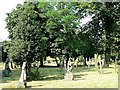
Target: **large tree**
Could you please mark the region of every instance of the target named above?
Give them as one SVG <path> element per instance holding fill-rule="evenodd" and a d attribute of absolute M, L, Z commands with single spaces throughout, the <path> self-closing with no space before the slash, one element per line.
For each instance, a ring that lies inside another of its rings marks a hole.
<path fill-rule="evenodd" d="M 90 22 L 88 22 L 85 26 L 85 30 L 88 30 L 87 34 L 89 34 L 89 36 L 93 42 L 93 43 L 95 47 L 96 48 L 95 53 L 102 54 L 106 55 L 105 56 L 105 62 L 108 66 L 110 59 L 112 50 L 117 52 L 114 53 L 118 53 L 118 45 L 115 45 L 114 43 L 116 39 L 116 36 L 118 36 L 118 23 L 117 23 L 120 19 L 119 17 L 120 13 L 119 9 L 120 7 L 119 2 L 92 2 L 94 3 L 90 3 L 91 7 L 92 8 L 87 8 L 91 10 L 89 10 L 89 15 L 91 15 L 91 19 L 92 18 Z M 116 51 L 115 49 L 116 46 Z"/>
<path fill-rule="evenodd" d="M 65 71 L 69 71 L 66 69 L 70 69 L 67 67 L 69 67 L 68 62 L 72 60 L 74 62 L 79 55 L 82 55 L 90 49 L 90 45 L 89 40 L 84 33 L 84 32 L 81 31 L 79 19 L 85 17 L 84 15 L 82 10 L 84 7 L 83 3 L 64 2 L 58 2 L 60 3 L 53 3 L 53 9 L 50 9 L 47 13 L 47 15 L 49 19 L 47 22 L 46 27 L 47 25 L 47 34 L 49 39 L 48 42 L 48 47 L 49 55 L 54 57 L 59 56 L 65 56 L 64 62 L 66 63 L 65 66 Z M 77 6 L 75 5 L 80 5 L 82 6 Z M 70 66 L 71 68 L 74 66 Z"/>
<path fill-rule="evenodd" d="M 22 5 L 17 5 L 16 9 L 15 9 L 10 13 L 9 13 L 7 18 L 6 19 L 7 25 L 6 29 L 7 28 L 9 32 L 9 37 L 11 40 L 11 45 L 8 52 L 9 54 L 9 58 L 15 62 L 19 63 L 22 62 L 26 62 L 27 72 L 27 76 L 31 77 L 30 76 L 31 70 L 31 63 L 35 61 L 36 60 L 40 60 L 42 56 L 43 57 L 44 57 L 46 53 L 44 49 L 45 48 L 47 39 L 45 38 L 45 34 L 42 32 L 45 30 L 45 26 L 47 19 L 46 15 L 45 17 L 45 11 L 41 8 L 43 7 L 38 7 L 39 4 L 34 2 L 26 2 Z M 41 4 L 42 6 L 42 3 Z"/>

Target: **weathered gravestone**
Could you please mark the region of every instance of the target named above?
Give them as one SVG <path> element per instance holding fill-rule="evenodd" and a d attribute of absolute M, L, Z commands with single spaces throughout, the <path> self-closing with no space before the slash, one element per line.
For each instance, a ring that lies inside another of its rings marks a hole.
<path fill-rule="evenodd" d="M 88 68 L 90 68 L 91 62 L 90 57 L 88 63 Z"/>
<path fill-rule="evenodd" d="M 64 79 L 67 80 L 73 80 L 74 79 L 72 71 L 74 63 L 70 61 L 68 61 L 68 63 L 65 74 Z"/>
<path fill-rule="evenodd" d="M 7 58 L 5 64 L 5 69 L 3 70 L 3 74 L 5 77 L 9 77 L 10 75 L 11 69 L 10 71 L 9 64 L 9 60 Z"/>
<path fill-rule="evenodd" d="M 17 88 L 26 88 L 27 84 L 26 79 L 26 62 L 23 62 L 22 70 L 21 75 L 21 76 L 17 85 Z"/>

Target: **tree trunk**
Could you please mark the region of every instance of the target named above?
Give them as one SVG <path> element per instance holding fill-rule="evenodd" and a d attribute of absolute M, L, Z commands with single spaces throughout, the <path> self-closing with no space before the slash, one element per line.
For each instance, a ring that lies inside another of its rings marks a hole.
<path fill-rule="evenodd" d="M 111 25 L 111 24 L 113 20 L 113 19 L 108 16 L 103 18 L 105 18 L 105 25 L 106 23 L 105 28 L 106 37 L 105 48 L 105 65 L 108 66 L 109 66 L 109 64 L 111 53 L 110 46 L 111 48 L 111 42 L 110 37 L 112 36 L 110 36 L 112 29 L 113 25 Z"/>
<path fill-rule="evenodd" d="M 43 58 L 41 56 L 40 61 L 40 66 L 44 66 L 43 63 Z"/>
<path fill-rule="evenodd" d="M 57 58 L 55 58 L 56 63 L 59 68 L 60 64 L 58 62 Z"/>
<path fill-rule="evenodd" d="M 20 65 L 20 68 L 22 68 L 22 62 Z"/>
<path fill-rule="evenodd" d="M 87 66 L 86 59 L 84 57 L 83 62 L 83 67 Z"/>
<path fill-rule="evenodd" d="M 13 66 L 12 62 L 10 60 L 10 65 L 11 69 L 14 69 Z"/>
<path fill-rule="evenodd" d="M 69 59 L 69 55 L 67 55 L 67 59 L 65 61 L 64 65 L 65 71 L 65 75 L 67 72 L 67 68 Z"/>
<path fill-rule="evenodd" d="M 64 67 L 64 56 L 60 56 L 58 57 L 60 61 L 60 67 L 62 71 Z"/>
<path fill-rule="evenodd" d="M 105 65 L 109 66 L 110 56 L 111 56 L 110 53 L 110 48 L 106 48 L 105 57 Z"/>
<path fill-rule="evenodd" d="M 31 75 L 30 77 L 31 73 L 31 63 L 29 62 L 27 62 L 27 80 L 31 80 Z"/>

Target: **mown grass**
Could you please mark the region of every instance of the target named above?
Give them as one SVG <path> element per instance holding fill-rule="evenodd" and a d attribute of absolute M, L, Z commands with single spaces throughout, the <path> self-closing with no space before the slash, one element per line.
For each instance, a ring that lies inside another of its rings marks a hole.
<path fill-rule="evenodd" d="M 118 73 L 115 72 L 114 64 L 112 65 L 108 68 L 104 68 L 103 70 L 103 74 L 101 74 L 95 70 L 94 66 L 92 66 L 89 70 L 86 66 L 86 68 L 80 67 L 75 67 L 73 70 L 74 76 L 74 80 L 72 81 L 68 81 L 64 80 L 64 74 L 63 70 L 62 70 L 59 68 L 40 68 L 39 71 L 40 75 L 38 75 L 39 79 L 36 81 L 37 80 L 31 81 L 30 80 L 27 84 L 29 87 L 34 88 L 118 88 Z M 14 71 L 13 69 L 10 77 L 3 77 L 2 80 L 3 81 L 0 85 L 1 88 L 15 88 L 20 76 L 20 71 L 22 70 L 18 69 L 15 69 Z"/>

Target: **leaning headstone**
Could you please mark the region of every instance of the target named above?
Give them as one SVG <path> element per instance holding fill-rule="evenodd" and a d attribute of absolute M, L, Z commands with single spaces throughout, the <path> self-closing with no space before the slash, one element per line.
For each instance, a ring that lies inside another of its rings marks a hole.
<path fill-rule="evenodd" d="M 18 83 L 16 87 L 19 88 L 25 88 L 27 86 L 26 77 L 26 62 L 23 62 L 22 70 L 21 75 L 21 76 Z"/>

